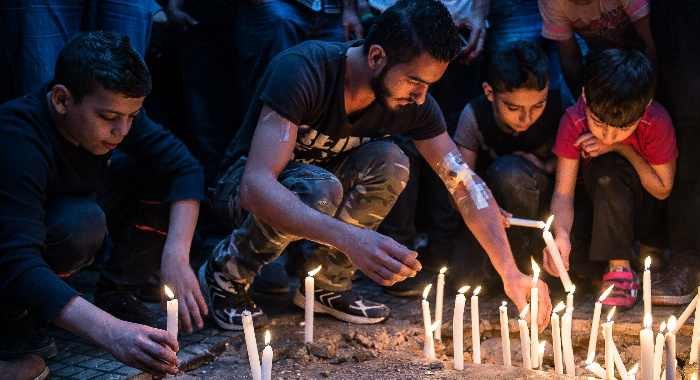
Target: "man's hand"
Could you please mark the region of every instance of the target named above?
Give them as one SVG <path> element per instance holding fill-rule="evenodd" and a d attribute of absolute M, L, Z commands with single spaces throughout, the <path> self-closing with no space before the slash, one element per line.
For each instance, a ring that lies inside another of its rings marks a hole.
<path fill-rule="evenodd" d="M 590 132 L 581 136 L 575 141 L 574 145 L 580 147 L 582 151 L 583 157 L 591 157 L 591 158 L 603 155 L 610 152 L 614 150 L 617 144 L 609 145 L 603 143 Z"/>
<path fill-rule="evenodd" d="M 190 27 L 197 25 L 198 21 L 182 10 L 183 6 L 184 0 L 169 0 L 167 6 L 163 9 L 166 13 L 169 22 L 179 26 L 185 30 L 186 30 Z"/>
<path fill-rule="evenodd" d="M 409 249 L 390 238 L 369 229 L 357 229 L 358 233 L 348 238 L 345 247 L 340 247 L 342 252 L 346 254 L 354 265 L 374 281 L 383 286 L 390 286 L 409 277 L 414 277 L 422 267 L 417 258 L 417 253 Z"/>
<path fill-rule="evenodd" d="M 567 271 L 569 270 L 569 261 L 571 249 L 571 243 L 568 235 L 563 233 L 558 233 L 555 239 L 555 244 L 557 245 L 563 264 Z M 558 278 L 559 277 L 559 273 L 556 267 L 549 251 L 545 246 L 543 254 L 543 266 L 546 272 L 551 275 Z"/>
<path fill-rule="evenodd" d="M 146 326 L 115 319 L 106 329 L 106 341 L 103 347 L 107 350 L 118 360 L 130 366 L 141 369 L 155 376 L 164 377 L 168 374 L 175 375 L 178 371 L 178 365 L 176 353 L 179 349 L 177 339 L 166 331 Z"/>
<path fill-rule="evenodd" d="M 503 283 L 506 294 L 516 306 L 519 311 L 523 309 L 528 304 L 532 285 L 532 277 L 526 275 L 518 271 L 513 277 L 507 277 L 503 279 Z M 539 331 L 542 332 L 549 323 L 550 315 L 552 310 L 552 306 L 549 294 L 548 286 L 542 281 L 538 279 L 538 323 Z"/>
<path fill-rule="evenodd" d="M 469 30 L 469 39 L 466 45 L 462 50 L 459 55 L 466 64 L 470 63 L 476 59 L 480 55 L 483 50 L 487 32 L 486 29 L 486 23 L 485 19 L 477 16 L 470 15 L 463 18 L 455 19 L 455 23 L 458 29 L 463 30 Z"/>
<path fill-rule="evenodd" d="M 166 253 L 163 256 L 163 261 L 161 270 L 163 282 L 173 289 L 178 300 L 180 325 L 183 331 L 191 334 L 193 327 L 200 330 L 204 325 L 204 318 L 208 313 L 208 309 L 200 288 L 198 281 L 192 269 L 189 264 L 187 256 Z"/>
<path fill-rule="evenodd" d="M 342 13 L 342 22 L 343 28 L 345 35 L 346 40 L 358 39 L 363 37 L 363 28 L 356 11 L 353 7 L 345 6 Z"/>

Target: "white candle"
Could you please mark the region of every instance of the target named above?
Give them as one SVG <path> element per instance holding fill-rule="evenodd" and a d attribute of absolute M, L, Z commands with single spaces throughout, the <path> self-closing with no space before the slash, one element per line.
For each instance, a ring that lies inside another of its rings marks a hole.
<path fill-rule="evenodd" d="M 698 303 L 698 300 L 700 296 L 700 293 L 694 297 L 694 298 L 688 305 L 682 314 L 678 318 L 676 322 L 676 326 L 674 332 L 677 333 L 687 320 L 690 316 L 695 310 Z"/>
<path fill-rule="evenodd" d="M 636 380 L 640 365 L 639 363 L 635 363 L 631 368 L 628 373 L 628 380 Z"/>
<path fill-rule="evenodd" d="M 596 352 L 596 348 L 599 330 L 601 310 L 602 308 L 602 302 L 607 298 L 614 288 L 614 284 L 608 287 L 600 296 L 594 306 L 594 310 L 588 347 L 586 363 L 590 363 L 594 361 Z"/>
<path fill-rule="evenodd" d="M 676 324 L 676 320 L 675 316 L 670 316 L 667 325 L 669 330 L 666 335 L 666 379 L 671 380 L 675 379 L 676 369 L 676 336 L 675 332 Z"/>
<path fill-rule="evenodd" d="M 464 363 L 463 318 L 466 299 L 464 294 L 469 288 L 469 286 L 464 286 L 459 289 L 455 299 L 455 304 L 453 318 L 453 342 L 454 364 L 455 370 L 464 370 Z"/>
<path fill-rule="evenodd" d="M 537 358 L 538 356 L 538 364 L 537 369 L 542 370 L 543 365 L 543 361 L 545 349 L 545 342 L 543 341 L 538 344 Z"/>
<path fill-rule="evenodd" d="M 571 291 L 567 293 L 566 304 L 566 311 L 569 312 L 573 313 L 574 307 L 574 294 L 576 289 L 575 285 L 572 285 Z"/>
<path fill-rule="evenodd" d="M 509 329 L 508 318 L 507 305 L 506 301 L 502 301 L 502 304 L 499 308 L 500 328 L 502 343 L 502 352 L 503 362 L 504 366 L 508 367 L 512 367 L 511 356 L 510 338 Z"/>
<path fill-rule="evenodd" d="M 691 343 L 691 348 L 689 360 L 690 364 L 697 364 L 700 360 L 700 307 L 696 306 L 694 319 L 693 332 Z M 700 294 L 700 287 L 698 287 L 698 294 Z"/>
<path fill-rule="evenodd" d="M 261 369 L 254 328 L 251 312 L 245 309 L 242 313 L 242 320 L 245 340 L 251 371 L 252 380 L 261 380 Z"/>
<path fill-rule="evenodd" d="M 441 332 L 443 316 L 443 302 L 444 294 L 445 278 L 446 266 L 440 269 L 437 280 L 436 299 L 435 320 L 437 324 L 437 328 L 435 331 L 434 338 L 441 341 Z"/>
<path fill-rule="evenodd" d="M 178 335 L 178 300 L 175 296 L 171 289 L 166 285 L 164 285 L 164 293 L 168 299 L 166 305 L 167 317 L 166 330 L 171 334 L 177 339 Z"/>
<path fill-rule="evenodd" d="M 641 350 L 640 354 L 641 374 L 641 379 L 646 380 L 653 380 L 654 340 L 653 332 L 651 328 L 652 324 L 652 318 L 650 314 L 644 316 L 644 327 L 640 332 L 640 344 Z"/>
<path fill-rule="evenodd" d="M 656 337 L 654 352 L 653 373 L 653 379 L 657 380 L 660 378 L 662 371 L 663 355 L 665 339 L 664 332 L 666 328 L 666 322 L 662 321 L 659 331 Z"/>
<path fill-rule="evenodd" d="M 592 373 L 596 376 L 600 378 L 606 378 L 606 371 L 596 362 L 592 362 L 587 364 L 586 369 Z"/>
<path fill-rule="evenodd" d="M 510 226 L 518 226 L 531 228 L 544 229 L 546 225 L 544 221 L 525 219 L 512 217 L 507 219 Z"/>
<path fill-rule="evenodd" d="M 651 278 L 650 273 L 651 257 L 647 256 L 644 263 L 643 282 L 643 295 L 644 319 L 647 315 L 652 316 L 651 290 Z"/>
<path fill-rule="evenodd" d="M 572 337 L 572 312 L 565 312 L 561 320 L 562 324 L 562 341 L 563 357 L 566 370 L 566 374 L 569 376 L 576 376 L 575 369 L 576 369 L 572 343 L 571 339 Z"/>
<path fill-rule="evenodd" d="M 614 362 L 621 379 L 623 380 L 627 380 L 629 376 L 628 372 L 626 368 L 619 352 L 613 340 L 612 346 L 613 350 L 613 356 Z"/>
<path fill-rule="evenodd" d="M 531 292 L 530 303 L 530 326 L 531 360 L 531 368 L 539 368 L 539 357 L 538 353 L 539 339 L 538 334 L 539 330 L 538 325 L 538 280 L 540 269 L 536 262 L 531 257 L 531 263 L 533 272 Z"/>
<path fill-rule="evenodd" d="M 544 239 L 549 253 L 556 267 L 561 281 L 563 285 L 566 292 L 570 292 L 573 285 L 571 281 L 567 271 L 564 265 L 558 248 L 556 244 L 553 236 L 549 229 L 555 215 L 551 215 L 547 220 L 545 227 L 543 230 L 543 239 Z"/>
<path fill-rule="evenodd" d="M 559 375 L 564 375 L 564 369 L 562 359 L 562 346 L 561 342 L 560 321 L 559 315 L 558 313 L 565 309 L 565 305 L 563 302 L 559 302 L 553 310 L 551 317 L 552 337 L 552 342 L 554 361 L 555 368 L 555 372 Z"/>
<path fill-rule="evenodd" d="M 433 328 L 431 320 L 430 307 L 427 297 L 433 284 L 429 284 L 424 288 L 423 295 L 422 306 L 422 310 L 424 325 L 424 354 L 429 361 L 436 359 L 433 337 Z"/>
<path fill-rule="evenodd" d="M 479 295 L 482 286 L 477 286 L 473 292 L 471 299 L 471 318 L 472 336 L 472 340 L 473 362 L 476 364 L 481 364 L 480 338 L 479 315 L 478 295 Z"/>
<path fill-rule="evenodd" d="M 270 345 L 271 336 L 269 330 L 266 330 L 264 337 L 265 347 L 263 351 L 262 358 L 262 380 L 270 380 L 272 379 L 271 375 L 273 355 L 273 351 Z"/>
<path fill-rule="evenodd" d="M 304 342 L 309 343 L 313 342 L 314 330 L 314 308 L 315 302 L 314 277 L 321 269 L 320 265 L 313 270 L 308 272 L 305 281 L 305 329 Z"/>
<path fill-rule="evenodd" d="M 525 319 L 529 311 L 529 305 L 526 305 L 522 311 L 519 316 L 518 322 L 520 339 L 521 347 L 521 353 L 523 365 L 523 368 L 527 369 L 531 369 L 530 346 L 530 340 L 527 322 Z"/>
<path fill-rule="evenodd" d="M 616 379 L 614 374 L 615 368 L 614 353 L 615 351 L 613 347 L 613 324 L 612 317 L 615 311 L 615 307 L 613 307 L 608 314 L 607 322 L 602 325 L 604 333 L 605 343 L 605 361 L 606 379 L 611 380 Z"/>

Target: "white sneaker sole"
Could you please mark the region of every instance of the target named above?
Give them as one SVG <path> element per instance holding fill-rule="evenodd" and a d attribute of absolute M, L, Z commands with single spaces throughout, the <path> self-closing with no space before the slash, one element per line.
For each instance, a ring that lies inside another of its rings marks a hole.
<path fill-rule="evenodd" d="M 375 324 L 384 321 L 387 317 L 379 317 L 373 318 L 356 316 L 348 314 L 326 306 L 316 301 L 314 303 L 314 313 L 325 314 L 331 315 L 337 319 L 347 322 L 357 324 Z M 295 291 L 293 299 L 293 303 L 302 309 L 305 309 L 305 296 L 298 291 Z"/>
<path fill-rule="evenodd" d="M 198 279 L 200 284 L 200 288 L 202 292 L 210 312 L 211 319 L 221 328 L 225 330 L 236 331 L 242 331 L 243 329 L 242 325 L 238 325 L 230 324 L 215 317 L 213 310 L 214 310 L 213 305 L 211 301 L 208 282 L 207 284 L 206 279 L 206 268 L 207 262 L 205 262 L 198 271 Z"/>

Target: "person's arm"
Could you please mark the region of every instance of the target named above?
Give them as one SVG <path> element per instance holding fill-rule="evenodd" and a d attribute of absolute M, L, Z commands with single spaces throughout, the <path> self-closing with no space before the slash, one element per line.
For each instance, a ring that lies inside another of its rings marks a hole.
<path fill-rule="evenodd" d="M 445 169 L 444 159 L 452 153 L 459 157 L 459 152 L 456 146 L 445 132 L 433 138 L 414 141 L 419 152 L 443 181 L 451 194 L 458 210 L 467 226 L 477 239 L 488 255 L 492 264 L 501 278 L 508 296 L 520 310 L 527 304 L 532 282 L 532 278 L 524 274 L 518 269 L 512 254 L 502 221 L 503 216 L 493 197 L 488 190 L 485 184 L 477 175 L 473 174 L 472 178 L 474 182 L 486 196 L 487 200 L 486 207 L 477 207 L 464 181 L 455 182 L 455 173 Z M 548 324 L 551 307 L 548 289 L 545 283 L 540 281 L 538 285 L 541 295 L 539 301 L 540 305 L 539 326 L 541 330 Z M 458 163 L 462 169 L 469 170 L 461 159 Z"/>
<path fill-rule="evenodd" d="M 566 83 L 575 99 L 581 95 L 582 82 L 583 80 L 582 66 L 583 67 L 581 49 L 573 36 L 570 38 L 565 40 L 557 41 L 560 62 Z"/>
<path fill-rule="evenodd" d="M 179 349 L 177 339 L 166 331 L 117 319 L 79 296 L 76 296 L 69 301 L 53 322 L 58 326 L 92 341 L 110 353 L 118 360 L 132 367 L 136 367 L 159 377 L 164 377 L 168 374 L 175 375 L 178 371 L 178 365 L 176 353 Z"/>
<path fill-rule="evenodd" d="M 574 215 L 574 201 L 575 189 L 579 164 L 579 160 L 559 157 L 556 172 L 554 191 L 552 197 L 550 209 L 555 217 L 552 226 L 552 230 L 564 264 L 567 269 L 569 268 L 569 257 L 571 250 L 570 234 L 573 225 Z M 558 277 L 558 272 L 551 259 L 548 251 L 545 247 L 544 265 L 543 266 L 548 273 L 554 277 Z"/>
<path fill-rule="evenodd" d="M 676 161 L 675 159 L 667 163 L 659 165 L 651 165 L 634 150 L 631 146 L 622 144 L 616 144 L 613 150 L 627 159 L 634 168 L 640 179 L 642 186 L 654 197 L 661 200 L 668 198 L 672 190 L 673 186 L 676 169 Z"/>
<path fill-rule="evenodd" d="M 345 253 L 354 265 L 376 282 L 382 285 L 391 285 L 413 275 L 421 269 L 417 254 L 391 239 L 376 232 L 351 225 L 317 211 L 303 203 L 298 197 L 280 183 L 277 178 L 288 163 L 293 153 L 297 134 L 298 126 L 281 116 L 266 105 L 261 112 L 254 135 L 240 187 L 240 198 L 241 206 L 261 220 L 283 232 L 338 248 L 341 252 Z"/>
<path fill-rule="evenodd" d="M 357 11 L 357 0 L 343 0 L 342 23 L 345 35 L 346 40 L 358 39 L 363 37 L 363 29 L 362 24 L 358 16 Z"/>

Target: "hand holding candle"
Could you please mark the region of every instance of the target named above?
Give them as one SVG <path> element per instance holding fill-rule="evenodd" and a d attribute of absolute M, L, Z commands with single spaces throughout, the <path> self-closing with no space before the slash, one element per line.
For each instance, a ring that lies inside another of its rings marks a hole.
<path fill-rule="evenodd" d="M 444 285 L 445 287 L 445 273 L 447 270 L 446 266 L 440 269 L 438 276 L 436 292 L 436 299 L 435 320 L 437 324 L 437 328 L 435 331 L 434 338 L 437 340 L 441 340 L 441 334 L 443 311 Z"/>
<path fill-rule="evenodd" d="M 477 286 L 473 292 L 471 299 L 471 318 L 472 336 L 472 340 L 473 362 L 476 364 L 481 364 L 480 337 L 480 332 L 479 305 L 478 296 L 481 290 L 481 286 Z"/>
<path fill-rule="evenodd" d="M 269 330 L 266 330 L 264 335 L 265 347 L 263 351 L 262 360 L 262 372 L 261 376 L 262 380 L 272 380 L 271 374 L 273 355 L 273 351 L 270 345 L 271 336 Z"/>
<path fill-rule="evenodd" d="M 546 244 L 548 253 L 555 267 L 566 292 L 570 292 L 573 285 L 561 257 L 559 249 L 550 230 L 551 225 L 553 221 L 554 215 L 552 215 L 547 219 L 543 233 L 543 238 Z"/>
<path fill-rule="evenodd" d="M 170 288 L 166 285 L 164 285 L 164 292 L 167 298 L 166 308 L 167 314 L 167 320 L 166 327 L 167 331 L 173 335 L 177 340 L 178 334 L 178 299 L 176 299 L 174 294 Z"/>
<path fill-rule="evenodd" d="M 314 314 L 315 300 L 314 277 L 321 269 L 321 265 L 309 272 L 305 280 L 305 329 L 304 342 L 309 343 L 313 342 L 314 328 Z"/>
<path fill-rule="evenodd" d="M 463 324 L 463 318 L 466 299 L 464 293 L 471 287 L 467 286 L 463 286 L 458 291 L 458 293 L 455 299 L 455 304 L 453 318 L 453 342 L 454 368 L 457 370 L 464 370 L 464 355 Z"/>

